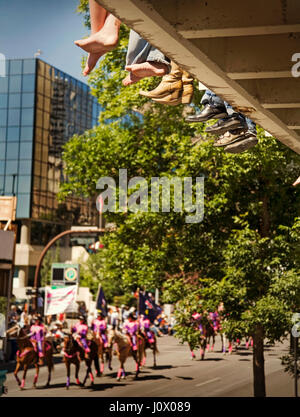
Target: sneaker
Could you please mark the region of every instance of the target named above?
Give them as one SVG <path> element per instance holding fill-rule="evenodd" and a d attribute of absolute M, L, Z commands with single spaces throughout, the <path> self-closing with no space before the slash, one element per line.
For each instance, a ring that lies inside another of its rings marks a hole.
<path fill-rule="evenodd" d="M 234 130 L 236 131 L 226 132 L 224 135 L 220 136 L 218 141 L 214 143 L 213 147 L 221 147 L 226 146 L 235 142 L 245 137 L 245 133 L 240 131 L 241 130 Z"/>
<path fill-rule="evenodd" d="M 240 153 L 248 150 L 257 145 L 258 141 L 255 133 L 249 132 L 247 132 L 244 136 L 244 138 L 242 138 L 234 143 L 231 144 L 225 147 L 225 152 L 232 153 Z"/>
<path fill-rule="evenodd" d="M 199 114 L 187 116 L 185 120 L 187 122 L 203 122 L 207 121 L 211 119 L 219 119 L 228 117 L 228 115 L 225 107 L 222 107 L 224 108 L 214 106 L 207 104 L 204 108 Z"/>
<path fill-rule="evenodd" d="M 239 118 L 234 117 L 230 117 L 225 119 L 217 121 L 214 125 L 207 127 L 205 131 L 208 133 L 211 133 L 221 135 L 227 132 L 228 131 L 239 129 L 245 129 L 245 127 L 242 123 Z"/>

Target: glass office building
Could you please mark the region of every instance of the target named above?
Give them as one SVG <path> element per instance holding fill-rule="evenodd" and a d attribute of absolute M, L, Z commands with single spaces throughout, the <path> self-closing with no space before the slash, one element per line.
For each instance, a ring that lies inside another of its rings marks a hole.
<path fill-rule="evenodd" d="M 50 237 L 40 236 L 42 227 L 34 227 L 35 221 L 44 222 L 46 228 L 51 229 L 51 235 L 55 235 L 60 229 L 60 225 L 65 229 L 67 224 L 96 224 L 97 214 L 93 202 L 86 199 L 70 198 L 60 206 L 56 198 L 60 184 L 63 179 L 62 147 L 75 133 L 80 134 L 96 125 L 100 109 L 96 99 L 92 97 L 88 86 L 39 59 L 7 59 L 5 76 L 0 76 L 0 195 L 11 195 L 15 193 L 18 199 L 17 212 L 17 219 L 31 219 L 32 225 L 32 239 L 42 242 Z"/>

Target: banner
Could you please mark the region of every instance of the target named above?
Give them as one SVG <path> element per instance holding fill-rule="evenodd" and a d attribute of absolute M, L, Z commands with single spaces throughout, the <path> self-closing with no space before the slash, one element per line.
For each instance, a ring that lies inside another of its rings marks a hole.
<path fill-rule="evenodd" d="M 155 322 L 154 321 L 158 315 L 162 313 L 162 308 L 156 304 L 153 298 L 151 293 L 144 293 L 140 290 L 139 295 L 138 314 L 142 314 L 147 317 L 148 317 L 151 322 Z"/>
<path fill-rule="evenodd" d="M 107 315 L 107 303 L 105 297 L 104 292 L 101 286 L 98 289 L 98 293 L 96 301 L 96 309 L 101 311 L 104 317 L 108 316 Z"/>
<path fill-rule="evenodd" d="M 44 315 L 53 315 L 61 313 L 70 312 L 76 312 L 78 308 L 76 303 L 77 289 L 77 285 L 72 285 L 68 286 L 54 289 L 49 286 L 45 287 L 45 302 Z"/>

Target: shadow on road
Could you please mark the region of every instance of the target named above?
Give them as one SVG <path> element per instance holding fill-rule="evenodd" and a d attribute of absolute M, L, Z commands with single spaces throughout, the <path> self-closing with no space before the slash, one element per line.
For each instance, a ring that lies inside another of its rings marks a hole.
<path fill-rule="evenodd" d="M 99 383 L 92 385 L 83 387 L 83 389 L 93 391 L 104 391 L 108 389 L 111 389 L 115 387 L 123 387 L 127 385 L 126 383 L 122 383 L 118 382 L 120 383 L 109 383 L 97 384 Z"/>
<path fill-rule="evenodd" d="M 167 365 L 158 365 L 155 367 L 153 366 L 147 367 L 154 370 L 161 370 L 168 369 L 177 368 L 177 366 Z"/>
<path fill-rule="evenodd" d="M 138 376 L 137 380 L 135 381 L 144 381 L 151 380 L 166 379 L 170 380 L 172 378 L 168 377 L 167 377 L 163 375 L 147 375 L 143 376 Z"/>
<path fill-rule="evenodd" d="M 192 380 L 195 378 L 189 377 L 176 376 L 176 378 L 182 379 L 185 380 Z"/>

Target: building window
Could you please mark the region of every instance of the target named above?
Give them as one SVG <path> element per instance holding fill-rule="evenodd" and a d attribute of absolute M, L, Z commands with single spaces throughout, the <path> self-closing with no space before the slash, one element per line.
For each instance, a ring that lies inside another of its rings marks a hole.
<path fill-rule="evenodd" d="M 22 126 L 31 125 L 33 124 L 33 120 L 34 110 L 30 108 L 24 108 L 26 109 L 22 109 L 22 115 L 21 122 Z"/>
<path fill-rule="evenodd" d="M 22 107 L 33 107 L 34 105 L 34 94 L 32 93 L 23 93 L 22 96 Z"/>
<path fill-rule="evenodd" d="M 0 108 L 7 108 L 7 103 L 8 95 L 6 94 L 0 94 Z"/>
<path fill-rule="evenodd" d="M 35 59 L 25 59 L 23 62 L 23 74 L 34 74 L 35 72 L 35 67 L 36 63 Z"/>
<path fill-rule="evenodd" d="M 7 110 L 5 109 L 0 109 L 0 126 L 5 126 L 7 123 Z"/>
<path fill-rule="evenodd" d="M 23 93 L 28 92 L 34 92 L 35 88 L 35 75 L 33 74 L 26 74 L 28 75 L 23 75 L 23 80 L 22 91 Z"/>
<path fill-rule="evenodd" d="M 21 92 L 21 77 L 20 75 L 16 75 L 14 76 L 10 76 L 9 81 L 9 89 L 10 93 L 17 93 Z"/>
<path fill-rule="evenodd" d="M 15 126 L 19 125 L 20 121 L 20 109 L 10 109 L 8 115 L 8 126 Z"/>
<path fill-rule="evenodd" d="M 10 74 L 21 74 L 22 72 L 22 60 L 11 60 L 10 63 Z"/>
<path fill-rule="evenodd" d="M 9 107 L 12 108 L 19 108 L 21 105 L 21 95 L 19 94 L 10 94 L 9 97 Z"/>
<path fill-rule="evenodd" d="M 20 157 L 24 159 L 31 159 L 32 157 L 32 143 L 30 142 L 23 142 L 25 143 L 20 143 Z"/>
<path fill-rule="evenodd" d="M 19 143 L 17 142 L 13 142 L 11 143 L 7 143 L 7 153 L 6 155 L 7 159 L 17 159 L 19 155 Z"/>
<path fill-rule="evenodd" d="M 0 77 L 0 93 L 7 93 L 8 91 L 8 77 Z"/>
<path fill-rule="evenodd" d="M 27 126 L 29 127 L 21 127 L 21 135 L 20 137 L 21 141 L 32 141 L 33 137 L 33 127 L 31 126 Z"/>
<path fill-rule="evenodd" d="M 10 142 L 14 142 L 19 141 L 19 131 L 20 131 L 19 127 L 8 127 L 7 132 L 7 141 Z"/>
<path fill-rule="evenodd" d="M 0 127 L 0 142 L 4 142 L 6 139 L 6 128 L 4 127 Z"/>

